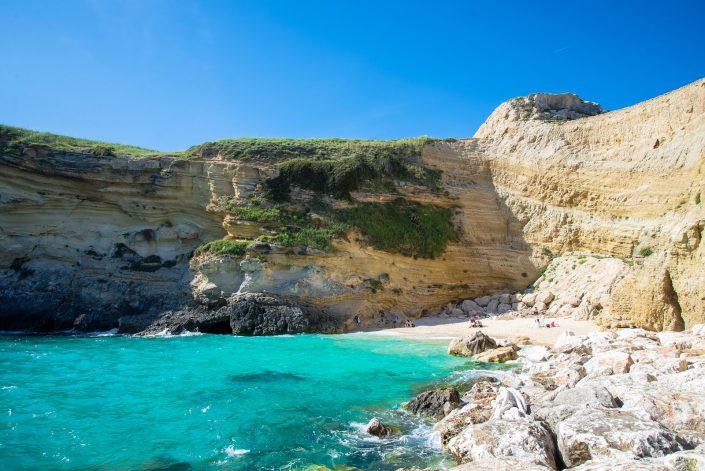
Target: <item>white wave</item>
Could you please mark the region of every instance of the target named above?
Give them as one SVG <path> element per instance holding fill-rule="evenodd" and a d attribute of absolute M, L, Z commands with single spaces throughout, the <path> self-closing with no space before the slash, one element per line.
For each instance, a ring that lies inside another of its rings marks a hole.
<path fill-rule="evenodd" d="M 178 336 L 184 337 L 195 336 L 200 336 L 205 334 L 197 331 L 195 332 L 188 331 L 184 331 Z"/>
<path fill-rule="evenodd" d="M 224 452 L 229 456 L 227 457 L 233 457 L 246 454 L 250 452 L 250 450 L 246 449 L 235 449 L 233 444 L 232 446 L 232 444 L 225 448 Z"/>
<path fill-rule="evenodd" d="M 116 336 L 118 333 L 118 328 L 114 328 L 106 331 L 98 331 L 87 334 L 92 337 L 107 337 Z"/>

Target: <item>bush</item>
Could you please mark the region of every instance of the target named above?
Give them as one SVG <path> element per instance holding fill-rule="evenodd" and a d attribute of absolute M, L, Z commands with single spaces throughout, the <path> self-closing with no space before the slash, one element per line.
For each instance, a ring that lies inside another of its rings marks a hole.
<path fill-rule="evenodd" d="M 435 258 L 444 252 L 448 242 L 459 240 L 459 232 L 452 222 L 452 209 L 412 202 L 399 198 L 393 201 L 385 203 L 364 203 L 356 207 L 336 211 L 337 218 L 342 222 L 358 228 L 372 246 L 377 249 L 409 256 L 428 258 Z"/>
<path fill-rule="evenodd" d="M 348 226 L 339 223 L 324 227 L 317 227 L 309 225 L 299 228 L 286 228 L 279 234 L 271 236 L 262 236 L 257 239 L 260 241 L 267 242 L 283 246 L 305 246 L 323 250 L 330 248 L 331 242 L 334 238 L 342 236 L 347 230 Z"/>
<path fill-rule="evenodd" d="M 341 199 L 350 199 L 350 193 L 359 189 L 367 183 L 386 191 L 395 191 L 393 179 L 400 179 L 427 186 L 438 191 L 441 172 L 413 164 L 394 154 L 384 156 L 347 157 L 336 160 L 314 160 L 302 158 L 294 158 L 278 164 L 279 175 L 266 181 L 267 192 L 270 199 L 280 201 L 288 199 L 290 187 L 294 186 L 320 193 L 330 194 Z"/>
<path fill-rule="evenodd" d="M 653 252 L 652 248 L 648 247 L 643 247 L 645 248 L 641 248 L 639 252 L 642 257 L 647 257 L 653 254 Z"/>
<path fill-rule="evenodd" d="M 224 207 L 227 211 L 238 219 L 257 222 L 267 222 L 280 221 L 282 218 L 282 211 L 277 207 L 265 208 L 255 207 L 257 206 L 228 204 Z"/>
<path fill-rule="evenodd" d="M 699 191 L 696 195 L 695 200 L 695 204 L 698 204 L 698 206 L 701 202 L 701 194 Z"/>
<path fill-rule="evenodd" d="M 199 255 L 205 253 L 211 253 L 215 255 L 224 255 L 243 256 L 250 245 L 250 241 L 228 240 L 216 240 L 204 244 L 198 247 L 194 252 L 195 255 Z"/>
<path fill-rule="evenodd" d="M 111 156 L 115 156 L 115 150 L 113 147 L 101 145 L 96 145 L 91 148 L 90 153 L 96 156 L 100 156 L 104 157 Z"/>

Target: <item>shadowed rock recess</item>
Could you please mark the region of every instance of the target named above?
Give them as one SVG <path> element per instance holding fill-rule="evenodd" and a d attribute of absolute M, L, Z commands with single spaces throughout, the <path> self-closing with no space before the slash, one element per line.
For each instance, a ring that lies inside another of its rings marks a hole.
<path fill-rule="evenodd" d="M 366 327 L 388 326 L 440 310 L 448 302 L 526 288 L 543 275 L 545 283 L 560 283 L 543 273 L 555 257 L 584 255 L 619 262 L 620 270 L 596 304 L 600 311 L 585 309 L 580 318 L 593 318 L 607 327 L 637 326 L 652 330 L 682 330 L 705 320 L 705 248 L 700 244 L 705 223 L 701 194 L 705 191 L 705 79 L 629 108 L 608 112 L 571 94 L 534 94 L 502 103 L 471 139 L 411 139 L 398 141 L 237 139 L 206 143 L 172 155 L 0 126 L 0 329 L 37 331 L 121 329 L 125 332 L 195 330 L 253 335 L 299 332 L 334 332 L 353 328 L 356 314 Z M 600 273 L 585 272 L 584 286 Z"/>

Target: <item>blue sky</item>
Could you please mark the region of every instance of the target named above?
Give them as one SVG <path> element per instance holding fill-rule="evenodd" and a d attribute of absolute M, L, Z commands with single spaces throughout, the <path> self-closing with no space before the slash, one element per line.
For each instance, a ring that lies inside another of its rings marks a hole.
<path fill-rule="evenodd" d="M 0 122 L 27 128 L 166 150 L 179 150 L 207 140 L 238 136 L 399 138 L 423 135 L 469 137 L 497 105 L 508 98 L 539 91 L 554 92 L 572 91 L 611 110 L 627 106 L 705 77 L 705 0 L 659 2 L 651 1 L 512 2 L 492 1 L 249 1 L 71 1 L 0 0 Z"/>

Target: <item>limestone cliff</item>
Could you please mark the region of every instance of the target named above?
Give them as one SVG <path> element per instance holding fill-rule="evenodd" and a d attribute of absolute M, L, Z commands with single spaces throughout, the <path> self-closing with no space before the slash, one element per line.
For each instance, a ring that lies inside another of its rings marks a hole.
<path fill-rule="evenodd" d="M 318 308 L 345 329 L 358 314 L 367 325 L 386 325 L 436 310 L 447 302 L 505 289 L 520 290 L 534 281 L 553 255 L 582 252 L 622 258 L 631 266 L 611 291 L 610 307 L 598 319 L 608 325 L 638 325 L 653 329 L 680 329 L 705 320 L 704 249 L 699 245 L 705 218 L 699 194 L 705 189 L 705 81 L 701 81 L 624 110 L 609 112 L 571 95 L 535 94 L 500 105 L 473 138 L 383 145 L 332 140 L 323 142 L 282 141 L 269 148 L 256 140 L 204 144 L 179 155 L 129 156 L 137 152 L 49 145 L 18 138 L 13 128 L 0 129 L 0 329 L 103 329 L 117 326 L 119 317 L 161 313 L 186 306 L 219 307 L 233 294 L 264 291 Z M 388 241 L 378 240 L 372 223 L 389 217 Z M 226 245 L 202 245 L 222 238 L 232 244 Z M 404 233 L 419 230 L 415 240 Z"/>

